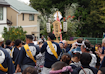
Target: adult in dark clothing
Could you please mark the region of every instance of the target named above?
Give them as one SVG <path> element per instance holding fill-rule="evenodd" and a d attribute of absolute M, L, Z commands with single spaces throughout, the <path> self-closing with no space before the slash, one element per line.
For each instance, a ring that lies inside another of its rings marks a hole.
<path fill-rule="evenodd" d="M 50 47 L 51 45 L 54 49 L 53 50 L 57 55 L 58 57 L 60 55 L 61 51 L 59 44 L 53 41 L 55 39 L 55 35 L 51 33 L 49 33 L 48 37 L 48 41 L 44 43 L 41 49 L 41 53 L 45 52 L 45 60 L 44 67 L 42 73 L 43 74 L 49 74 L 49 72 L 51 69 L 52 64 L 53 64 L 58 61 L 58 58 L 55 57 L 53 53 L 51 48 L 49 47 L 48 42 L 50 42 Z"/>
<path fill-rule="evenodd" d="M 11 40 L 6 40 L 6 48 L 5 48 L 10 55 L 11 53 L 12 48 L 11 45 L 12 44 Z"/>
<path fill-rule="evenodd" d="M 17 72 L 20 72 L 22 70 L 22 71 L 28 67 L 30 66 L 35 66 L 35 64 L 36 62 L 34 61 L 36 59 L 36 56 L 39 53 L 39 47 L 38 46 L 34 45 L 34 43 L 33 43 L 33 38 L 32 35 L 26 35 L 26 44 L 28 48 L 25 47 L 25 44 L 24 47 L 21 48 L 21 50 L 19 52 L 17 60 L 18 58 L 17 67 L 15 72 L 17 73 Z M 31 59 L 29 54 L 33 55 L 31 57 L 33 57 L 33 59 Z M 25 49 L 26 48 L 26 49 Z M 34 60 L 33 59 L 34 59 Z M 21 67 L 21 68 L 20 68 Z"/>
<path fill-rule="evenodd" d="M 14 64 L 13 66 L 12 60 L 10 56 L 7 51 L 3 48 L 1 46 L 4 40 L 4 37 L 3 39 L 1 34 L 0 36 L 0 74 L 4 74 L 8 73 L 9 74 L 13 74 L 15 71 Z M 3 68 L 4 68 L 4 69 L 3 70 Z"/>
<path fill-rule="evenodd" d="M 18 55 L 20 50 L 19 49 L 21 46 L 22 48 L 22 43 L 20 39 L 16 39 L 18 40 L 15 40 L 15 46 L 13 47 L 12 54 L 12 58 L 15 64 L 16 64 L 16 59 Z M 18 59 L 17 58 L 17 60 L 18 60 Z"/>

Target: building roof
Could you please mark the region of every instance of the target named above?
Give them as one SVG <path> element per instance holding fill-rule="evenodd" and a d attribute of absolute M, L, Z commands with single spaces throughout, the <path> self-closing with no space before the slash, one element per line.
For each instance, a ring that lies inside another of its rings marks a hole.
<path fill-rule="evenodd" d="M 11 6 L 4 0 L 0 0 L 0 5 L 3 6 Z"/>
<path fill-rule="evenodd" d="M 39 12 L 33 8 L 29 6 L 24 3 L 21 2 L 17 0 L 6 0 L 10 5 L 11 9 L 12 8 L 19 13 L 28 13 L 35 14 L 39 14 Z"/>

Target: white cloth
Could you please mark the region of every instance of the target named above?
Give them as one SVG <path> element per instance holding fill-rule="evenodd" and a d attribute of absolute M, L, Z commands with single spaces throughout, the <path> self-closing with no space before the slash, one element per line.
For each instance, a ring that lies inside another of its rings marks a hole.
<path fill-rule="evenodd" d="M 34 45 L 37 45 L 37 41 L 33 41 Z"/>
<path fill-rule="evenodd" d="M 8 48 L 6 48 L 6 51 L 10 54 L 11 54 L 11 50 Z"/>
<path fill-rule="evenodd" d="M 42 74 L 49 74 L 49 73 L 51 69 L 52 68 L 49 68 L 43 67 L 43 69 L 41 73 Z"/>
<path fill-rule="evenodd" d="M 81 67 L 82 66 L 80 60 L 79 62 L 75 62 L 70 64 L 71 65 L 75 65 L 77 67 Z"/>
<path fill-rule="evenodd" d="M 89 65 L 89 66 L 94 67 L 96 66 L 97 60 L 96 56 L 97 55 L 93 54 L 90 53 L 92 57 L 91 61 Z"/>

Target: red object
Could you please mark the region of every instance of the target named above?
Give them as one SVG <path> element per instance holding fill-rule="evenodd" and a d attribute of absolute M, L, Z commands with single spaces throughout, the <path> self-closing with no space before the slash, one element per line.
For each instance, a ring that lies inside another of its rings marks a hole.
<path fill-rule="evenodd" d="M 72 16 L 67 16 L 70 18 Z"/>
<path fill-rule="evenodd" d="M 43 65 L 40 65 L 40 68 L 43 68 Z"/>
<path fill-rule="evenodd" d="M 65 18 L 64 16 L 64 21 L 66 21 Z"/>
<path fill-rule="evenodd" d="M 75 16 L 72 16 L 73 19 Z"/>
<path fill-rule="evenodd" d="M 54 35 L 54 30 L 53 33 Z"/>

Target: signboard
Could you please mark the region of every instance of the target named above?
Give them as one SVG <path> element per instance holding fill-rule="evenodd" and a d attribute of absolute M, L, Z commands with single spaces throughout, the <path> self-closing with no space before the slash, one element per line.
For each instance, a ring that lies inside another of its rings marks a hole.
<path fill-rule="evenodd" d="M 47 33 L 50 33 L 51 32 L 50 23 L 46 23 Z"/>
<path fill-rule="evenodd" d="M 66 32 L 67 32 L 67 22 L 63 22 L 63 31 Z"/>
<path fill-rule="evenodd" d="M 59 37 L 60 35 L 60 22 L 59 21 L 55 21 L 54 23 L 53 21 L 53 25 L 55 37 Z"/>

